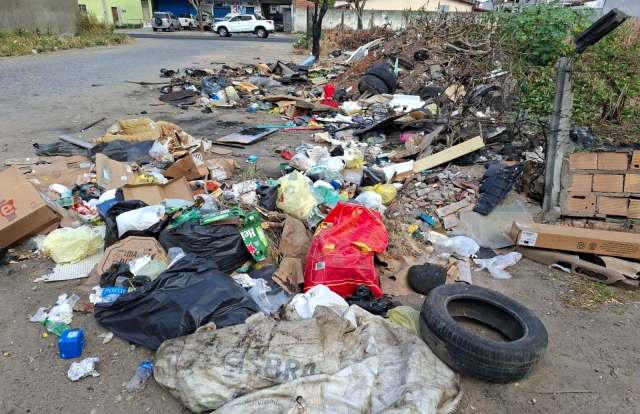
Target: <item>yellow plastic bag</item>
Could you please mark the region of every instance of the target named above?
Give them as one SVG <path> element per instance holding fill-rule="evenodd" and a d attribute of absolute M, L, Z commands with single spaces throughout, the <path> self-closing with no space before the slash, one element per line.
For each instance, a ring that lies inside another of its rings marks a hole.
<path fill-rule="evenodd" d="M 397 189 L 393 185 L 389 184 L 378 184 L 372 187 L 365 187 L 361 189 L 361 193 L 362 192 L 372 191 L 378 194 L 382 197 L 383 204 L 388 204 L 393 201 L 397 194 Z"/>
<path fill-rule="evenodd" d="M 75 263 L 86 257 L 97 253 L 104 244 L 102 236 L 90 228 L 86 227 L 80 227 L 75 229 L 71 228 L 62 228 L 54 231 L 47 236 L 43 242 L 43 247 L 47 254 L 57 263 Z"/>
<path fill-rule="evenodd" d="M 276 205 L 280 210 L 294 218 L 301 220 L 305 220 L 310 215 L 311 211 L 317 202 L 306 179 L 298 170 L 282 177 L 278 181 L 280 187 L 278 190 L 278 199 Z"/>
<path fill-rule="evenodd" d="M 149 174 L 143 174 L 139 176 L 134 180 L 133 185 L 146 184 L 152 184 L 150 183 L 157 184 L 162 184 L 160 180 L 154 176 Z"/>
<path fill-rule="evenodd" d="M 350 169 L 357 168 L 361 167 L 361 166 L 365 165 L 364 158 L 364 154 L 359 149 L 355 148 L 346 148 L 344 151 L 344 156 L 346 163 L 346 168 Z"/>
<path fill-rule="evenodd" d="M 421 336 L 420 332 L 419 317 L 420 315 L 418 311 L 408 306 L 400 306 L 387 311 L 387 316 L 389 321 L 402 326 L 410 330 L 420 337 Z"/>

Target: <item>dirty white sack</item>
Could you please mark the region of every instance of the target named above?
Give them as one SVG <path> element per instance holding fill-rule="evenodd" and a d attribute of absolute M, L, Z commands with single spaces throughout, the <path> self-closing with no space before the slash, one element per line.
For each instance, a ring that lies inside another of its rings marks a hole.
<path fill-rule="evenodd" d="M 290 305 L 280 310 L 279 322 L 260 313 L 249 318 L 245 324 L 211 331 L 202 332 L 164 342 L 157 352 L 153 377 L 193 412 L 217 411 L 225 414 L 256 413 L 266 414 L 365 413 L 413 413 L 444 414 L 453 412 L 461 396 L 457 375 L 430 350 L 424 342 L 412 332 L 354 306 L 344 309 L 318 306 L 313 318 L 302 319 Z"/>

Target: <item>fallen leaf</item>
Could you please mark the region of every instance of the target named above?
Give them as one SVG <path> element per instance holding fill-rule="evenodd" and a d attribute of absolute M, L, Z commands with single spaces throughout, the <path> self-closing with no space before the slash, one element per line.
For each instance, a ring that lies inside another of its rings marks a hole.
<path fill-rule="evenodd" d="M 116 398 L 116 403 L 120 403 L 122 400 L 122 396 L 120 395 L 119 394 Z"/>

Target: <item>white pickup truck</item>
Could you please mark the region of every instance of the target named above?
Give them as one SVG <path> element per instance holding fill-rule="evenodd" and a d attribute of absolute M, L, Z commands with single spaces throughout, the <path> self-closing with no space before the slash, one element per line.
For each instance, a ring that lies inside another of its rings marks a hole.
<path fill-rule="evenodd" d="M 194 28 L 197 28 L 198 24 L 196 19 L 194 15 L 188 14 L 180 14 L 178 18 L 180 23 L 181 27 L 190 30 Z"/>
<path fill-rule="evenodd" d="M 235 33 L 251 33 L 257 35 L 258 38 L 267 38 L 269 34 L 275 32 L 274 20 L 267 20 L 260 15 L 254 14 L 250 15 L 247 14 L 243 15 L 237 15 L 227 20 L 215 22 L 212 30 L 217 33 L 222 37 L 228 37 Z"/>

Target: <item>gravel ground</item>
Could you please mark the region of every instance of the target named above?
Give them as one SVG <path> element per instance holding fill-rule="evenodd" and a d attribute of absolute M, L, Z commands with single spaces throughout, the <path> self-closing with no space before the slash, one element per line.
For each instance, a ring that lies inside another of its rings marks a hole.
<path fill-rule="evenodd" d="M 191 38 L 183 33 L 178 36 L 138 39 L 131 45 L 80 50 L 0 60 L 0 83 L 5 87 L 0 99 L 0 149 L 2 158 L 34 156 L 30 142 L 54 142 L 61 133 L 88 140 L 99 137 L 107 126 L 121 118 L 139 117 L 144 109 L 152 119 L 175 122 L 195 136 L 211 138 L 240 130 L 243 126 L 275 121 L 273 117 L 236 111 L 219 110 L 212 114 L 203 114 L 197 109 L 182 110 L 167 106 L 153 107 L 148 104 L 157 102 L 158 92 L 123 81 L 158 81 L 159 68 L 210 67 L 209 62 L 243 63 L 280 59 L 300 61 L 300 56 L 292 55 L 290 46 L 275 37 L 266 40 L 218 41 L 203 34 L 201 40 Z M 493 384 L 462 377 L 462 389 L 465 395 L 458 412 L 471 413 L 639 413 L 640 369 L 637 334 L 640 330 L 638 305 L 632 302 L 607 304 L 592 312 L 564 307 L 562 298 L 569 290 L 573 278 L 526 260 L 510 269 L 513 279 L 496 281 L 485 271 L 473 274 L 475 284 L 499 291 L 512 297 L 531 309 L 544 322 L 549 334 L 549 348 L 540 369 L 529 378 L 514 384 Z M 130 344 L 116 337 L 105 346 L 98 335 L 104 333 L 91 316 L 76 314 L 71 326 L 85 330 L 88 345 L 82 356 L 99 356 L 102 361 L 97 365 L 101 376 L 72 383 L 65 377 L 70 361 L 58 359 L 55 337 L 43 338 L 44 328 L 27 320 L 40 306 L 52 306 L 60 293 L 76 293 L 83 282 L 33 283 L 52 262 L 32 260 L 13 266 L 15 275 L 0 275 L 0 296 L 4 305 L 0 320 L 0 402 L 1 413 L 51 413 L 55 412 L 102 413 L 177 413 L 185 411 L 178 402 L 152 380 L 142 393 L 126 394 L 123 386 L 131 377 L 140 362 L 153 356 L 152 351 L 139 347 L 130 349 Z M 293 149 L 302 142 L 310 142 L 308 133 L 277 133 L 261 143 L 233 153 L 242 166 L 247 155 L 261 156 L 261 167 L 266 176 L 277 177 L 280 159 L 273 154 L 274 147 L 286 145 Z M 423 298 L 416 295 L 400 299 L 420 310 Z M 77 129 L 103 117 L 109 119 L 82 134 Z"/>

